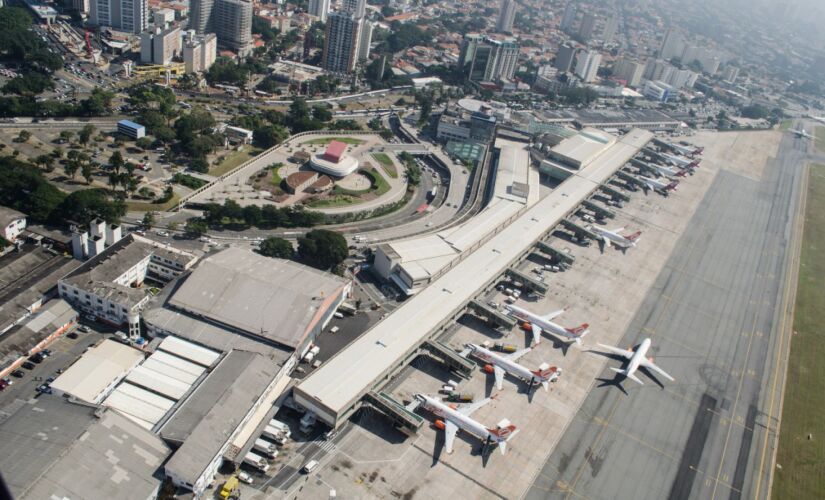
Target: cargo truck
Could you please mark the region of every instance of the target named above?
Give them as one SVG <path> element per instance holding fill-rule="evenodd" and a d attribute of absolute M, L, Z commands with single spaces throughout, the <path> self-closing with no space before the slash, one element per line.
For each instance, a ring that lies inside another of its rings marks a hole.
<path fill-rule="evenodd" d="M 263 439 L 257 438 L 253 446 L 253 449 L 258 452 L 260 452 L 267 456 L 269 459 L 273 459 L 277 457 L 279 452 L 275 444 L 269 442 Z"/>
<path fill-rule="evenodd" d="M 262 472 L 267 472 L 269 469 L 269 464 L 266 459 L 254 452 L 250 451 L 244 457 L 243 462 L 247 464 L 256 468 Z"/>

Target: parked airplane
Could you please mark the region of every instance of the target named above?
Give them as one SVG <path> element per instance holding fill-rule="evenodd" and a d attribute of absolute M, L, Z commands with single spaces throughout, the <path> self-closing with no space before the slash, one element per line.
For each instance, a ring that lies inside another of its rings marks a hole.
<path fill-rule="evenodd" d="M 642 385 L 643 383 L 635 374 L 638 368 L 642 367 L 653 371 L 672 381 L 676 380 L 659 367 L 653 363 L 653 358 L 646 358 L 645 356 L 651 345 L 651 339 L 645 338 L 635 351 L 628 349 L 627 350 L 601 344 L 597 345 L 611 353 L 624 357 L 629 360 L 625 369 L 621 369 L 611 367 L 610 369 Z"/>
<path fill-rule="evenodd" d="M 814 120 L 821 123 L 825 123 L 825 117 L 819 117 L 811 115 L 805 115 L 806 117 Z"/>
<path fill-rule="evenodd" d="M 640 240 L 641 230 L 626 236 L 619 234 L 624 228 L 618 228 L 614 230 L 609 230 L 593 225 L 590 230 L 599 236 L 607 246 L 611 246 L 613 244 L 622 249 L 626 249 L 630 247 L 635 247 L 637 242 Z"/>
<path fill-rule="evenodd" d="M 698 167 L 700 163 L 700 160 L 688 159 L 678 156 L 665 153 L 659 153 L 662 158 L 667 162 L 675 166 L 682 168 L 687 168 L 689 169 Z"/>
<path fill-rule="evenodd" d="M 645 166 L 654 171 L 659 175 L 664 176 L 669 178 L 678 177 L 683 177 L 689 173 L 689 169 L 682 169 L 676 170 L 672 168 L 667 167 L 656 164 L 648 163 L 644 163 Z"/>
<path fill-rule="evenodd" d="M 800 128 L 802 129 L 791 129 L 790 131 L 798 137 L 801 138 L 810 139 L 814 139 L 814 137 L 806 132 L 804 128 Z"/>
<path fill-rule="evenodd" d="M 566 308 L 543 316 L 539 316 L 517 306 L 513 305 L 505 305 L 505 310 L 508 315 L 525 322 L 524 329 L 532 332 L 534 346 L 541 341 L 541 332 L 544 331 L 561 338 L 564 342 L 575 342 L 581 346 L 581 340 L 589 331 L 589 325 L 585 323 L 577 327 L 567 328 L 561 326 L 551 321 L 551 320 L 565 312 Z"/>
<path fill-rule="evenodd" d="M 504 374 L 507 373 L 528 382 L 528 394 L 536 383 L 541 384 L 546 391 L 550 390 L 548 382 L 553 382 L 559 378 L 562 370 L 556 367 L 552 367 L 546 363 L 542 363 L 537 370 L 529 370 L 516 361 L 533 349 L 528 348 L 509 354 L 502 355 L 491 351 L 481 346 L 472 343 L 467 345 L 467 353 L 490 364 L 484 365 L 483 370 L 494 375 L 497 389 L 502 390 Z"/>
<path fill-rule="evenodd" d="M 458 406 L 444 404 L 441 400 L 422 394 L 416 394 L 415 398 L 419 400 L 425 409 L 442 418 L 435 421 L 435 427 L 445 431 L 445 446 L 447 453 L 452 453 L 455 436 L 459 429 L 463 430 L 480 438 L 484 441 L 484 448 L 491 444 L 497 444 L 504 455 L 506 451 L 506 443 L 520 431 L 507 419 L 503 419 L 493 428 L 488 428 L 470 417 L 471 414 L 491 401 L 491 397 L 477 402 Z"/>
<path fill-rule="evenodd" d="M 692 157 L 699 154 L 703 153 L 703 148 L 690 145 L 686 145 L 675 143 L 668 143 L 674 150 L 680 154 L 685 155 Z"/>
<path fill-rule="evenodd" d="M 661 193 L 667 197 L 670 191 L 675 191 L 678 185 L 678 181 L 672 181 L 668 183 L 663 182 L 644 176 L 639 176 L 639 179 L 644 182 L 647 187 Z"/>

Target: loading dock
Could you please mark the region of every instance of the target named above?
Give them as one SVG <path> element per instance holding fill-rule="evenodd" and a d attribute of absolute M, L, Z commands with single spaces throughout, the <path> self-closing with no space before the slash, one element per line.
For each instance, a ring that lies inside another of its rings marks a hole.
<path fill-rule="evenodd" d="M 559 223 L 563 226 L 568 230 L 574 232 L 578 237 L 585 236 L 591 239 L 599 241 L 600 237 L 591 231 L 573 222 L 568 219 L 562 219 Z"/>
<path fill-rule="evenodd" d="M 629 183 L 637 186 L 644 189 L 647 189 L 647 184 L 635 177 L 621 170 L 616 172 L 616 176 L 621 179 Z"/>
<path fill-rule="evenodd" d="M 561 263 L 566 266 L 571 266 L 575 261 L 575 257 L 571 254 L 557 250 L 545 242 L 543 241 L 538 241 L 535 246 L 541 251 L 551 256 L 553 260 Z"/>
<path fill-rule="evenodd" d="M 598 187 L 601 191 L 610 196 L 615 200 L 617 199 L 626 202 L 630 202 L 630 197 L 627 195 L 610 187 L 605 185 L 602 185 Z"/>
<path fill-rule="evenodd" d="M 615 212 L 602 207 L 588 200 L 582 200 L 582 206 L 596 213 L 599 218 L 608 218 L 612 219 L 616 216 Z"/>

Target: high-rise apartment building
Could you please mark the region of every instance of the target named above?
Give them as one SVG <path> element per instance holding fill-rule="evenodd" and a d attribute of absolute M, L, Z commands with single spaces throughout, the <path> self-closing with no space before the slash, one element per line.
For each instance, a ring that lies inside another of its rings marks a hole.
<path fill-rule="evenodd" d="M 516 4 L 515 0 L 502 0 L 499 16 L 496 27 L 496 30 L 501 33 L 512 33 L 515 16 L 515 10 Z"/>
<path fill-rule="evenodd" d="M 252 49 L 251 43 L 252 39 L 251 28 L 253 12 L 252 0 L 216 0 L 213 10 L 213 20 L 214 29 L 219 45 L 226 47 L 237 52 L 241 55 L 247 55 Z"/>
<path fill-rule="evenodd" d="M 359 36 L 357 56 L 359 61 L 363 61 L 369 59 L 369 55 L 371 46 L 373 31 L 374 27 L 372 23 L 366 20 L 366 18 L 361 18 L 360 21 Z"/>
<path fill-rule="evenodd" d="M 731 84 L 735 83 L 739 73 L 739 68 L 732 66 L 727 66 L 725 70 L 724 76 L 723 80 Z"/>
<path fill-rule="evenodd" d="M 589 83 L 596 79 L 598 70 L 601 62 L 601 54 L 594 50 L 580 52 L 577 58 L 575 72 L 584 82 Z"/>
<path fill-rule="evenodd" d="M 618 18 L 614 15 L 606 19 L 602 33 L 602 41 L 606 44 L 612 43 L 614 41 L 618 27 Z"/>
<path fill-rule="evenodd" d="M 138 34 L 145 30 L 148 24 L 148 11 L 147 0 L 91 0 L 89 22 L 95 26 L 110 27 L 116 30 L 131 33 Z"/>
<path fill-rule="evenodd" d="M 216 60 L 217 48 L 217 36 L 213 33 L 202 35 L 197 35 L 191 31 L 186 38 L 183 45 L 183 56 L 186 72 L 190 73 L 207 71 Z"/>
<path fill-rule="evenodd" d="M 172 27 L 165 29 L 158 26 L 141 33 L 141 62 L 151 64 L 166 65 L 171 63 L 173 58 L 181 55 L 182 43 L 181 30 L 177 27 Z"/>
<path fill-rule="evenodd" d="M 560 26 L 561 30 L 565 32 L 570 33 L 574 25 L 577 13 L 577 9 L 576 7 L 575 0 L 569 0 L 565 8 L 562 18 Z"/>
<path fill-rule="evenodd" d="M 343 11 L 352 15 L 356 18 L 360 18 L 366 15 L 366 0 L 342 0 L 342 9 Z"/>
<path fill-rule="evenodd" d="M 674 58 L 682 58 L 685 48 L 685 43 L 682 35 L 672 28 L 667 31 L 660 50 L 660 59 L 670 60 Z"/>
<path fill-rule="evenodd" d="M 326 22 L 330 11 L 330 0 L 309 0 L 308 9 L 308 14 L 316 17 L 322 22 Z"/>
<path fill-rule="evenodd" d="M 577 49 L 570 45 L 563 45 L 557 50 L 554 66 L 560 72 L 570 72 L 574 62 L 577 51 Z"/>
<path fill-rule="evenodd" d="M 644 72 L 645 66 L 638 62 L 627 58 L 622 58 L 617 61 L 614 67 L 613 75 L 618 78 L 625 81 L 627 86 L 632 87 L 637 87 L 641 82 Z"/>
<path fill-rule="evenodd" d="M 597 18 L 594 14 L 588 13 L 583 16 L 581 24 L 578 32 L 581 39 L 586 42 L 592 39 L 595 32 L 597 22 Z"/>
<path fill-rule="evenodd" d="M 327 19 L 321 66 L 328 71 L 339 73 L 349 73 L 354 70 L 359 53 L 360 29 L 364 18 L 358 19 L 343 11 L 330 13 Z"/>

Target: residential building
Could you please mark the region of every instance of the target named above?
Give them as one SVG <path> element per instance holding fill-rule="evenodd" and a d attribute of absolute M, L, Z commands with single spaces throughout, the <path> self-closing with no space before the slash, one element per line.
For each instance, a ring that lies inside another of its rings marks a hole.
<path fill-rule="evenodd" d="M 309 14 L 316 17 L 321 22 L 326 22 L 330 11 L 330 0 L 309 0 L 308 9 Z"/>
<path fill-rule="evenodd" d="M 569 0 L 565 8 L 562 18 L 560 26 L 561 30 L 569 34 L 574 25 L 576 18 L 577 14 L 576 3 L 575 5 L 576 0 Z"/>
<path fill-rule="evenodd" d="M 90 7 L 90 0 L 71 0 L 71 7 L 76 10 L 80 14 L 88 14 Z M 4 3 L 0 0 L 0 7 Z"/>
<path fill-rule="evenodd" d="M 190 5 L 190 19 L 189 28 L 195 30 L 196 34 L 203 35 L 213 30 L 212 23 L 212 12 L 215 0 L 191 0 Z"/>
<path fill-rule="evenodd" d="M 597 22 L 597 18 L 594 14 L 590 13 L 586 13 L 583 17 L 579 29 L 578 33 L 580 38 L 585 42 L 586 42 L 592 39 L 595 32 Z"/>
<path fill-rule="evenodd" d="M 22 232 L 26 227 L 26 215 L 13 209 L 2 206 L 0 206 L 0 231 L 3 231 L 0 234 L 3 238 L 9 242 L 13 242 Z"/>
<path fill-rule="evenodd" d="M 725 70 L 723 80 L 729 83 L 733 84 L 736 80 L 739 72 L 739 68 L 732 66 L 728 66 Z"/>
<path fill-rule="evenodd" d="M 342 9 L 343 11 L 352 15 L 356 18 L 361 18 L 365 16 L 366 12 L 366 0 L 342 0 Z"/>
<path fill-rule="evenodd" d="M 173 22 L 175 21 L 175 11 L 171 9 L 165 8 L 154 11 L 153 16 L 153 23 L 155 27 L 165 28 Z"/>
<path fill-rule="evenodd" d="M 219 45 L 235 51 L 241 56 L 247 55 L 252 49 L 252 36 L 251 29 L 253 10 L 252 0 L 216 0 L 214 8 L 214 30 Z"/>
<path fill-rule="evenodd" d="M 667 84 L 677 89 L 692 87 L 698 77 L 697 73 L 686 69 L 678 70 L 680 69 L 674 69 L 667 79 L 663 79 Z"/>
<path fill-rule="evenodd" d="M 588 51 L 583 51 L 578 55 L 576 65 L 575 72 L 577 76 L 587 83 L 594 81 L 596 79 L 598 70 L 601 62 L 601 54 L 593 49 Z"/>
<path fill-rule="evenodd" d="M 372 23 L 365 18 L 362 18 L 360 22 L 358 49 L 357 57 L 360 62 L 369 59 L 370 52 L 374 27 Z"/>
<path fill-rule="evenodd" d="M 576 48 L 570 45 L 562 45 L 557 51 L 554 65 L 560 73 L 570 72 L 573 66 L 577 52 Z"/>
<path fill-rule="evenodd" d="M 345 12 L 332 12 L 327 18 L 325 39 L 321 65 L 325 70 L 337 73 L 351 73 L 354 69 L 360 55 L 369 56 L 369 47 L 361 50 L 362 37 L 367 38 L 371 41 L 372 26 L 363 18 L 357 18 Z M 368 29 L 368 35 L 362 32 Z"/>
<path fill-rule="evenodd" d="M 650 80 L 652 81 L 669 79 L 675 68 L 666 61 L 661 59 L 648 59 L 643 76 L 646 80 Z"/>
<path fill-rule="evenodd" d="M 618 26 L 618 20 L 617 16 L 613 15 L 606 19 L 602 33 L 602 39 L 605 44 L 609 44 L 613 42 L 615 38 L 617 32 Z"/>
<path fill-rule="evenodd" d="M 503 33 L 512 33 L 515 16 L 515 12 L 516 4 L 515 0 L 502 0 L 499 16 L 496 27 L 496 31 Z"/>
<path fill-rule="evenodd" d="M 650 81 L 650 80 L 645 83 L 642 93 L 647 99 L 662 102 L 667 102 L 671 96 L 675 96 L 678 92 L 678 90 L 664 82 L 660 81 Z"/>
<path fill-rule="evenodd" d="M 166 29 L 159 27 L 152 28 L 141 33 L 141 62 L 144 63 L 160 65 L 167 65 L 171 63 L 173 58 L 180 57 L 182 48 L 182 38 L 180 28 L 174 26 Z"/>
<path fill-rule="evenodd" d="M 185 67 L 187 73 L 203 72 L 208 70 L 215 61 L 217 52 L 217 38 L 215 34 L 211 33 L 204 35 L 197 35 L 191 31 L 183 46 L 183 56 Z"/>
<path fill-rule="evenodd" d="M 122 31 L 135 34 L 138 34 L 145 30 L 148 24 L 148 9 L 147 0 L 91 0 L 89 23 L 101 27 L 110 27 L 118 31 Z"/>
<path fill-rule="evenodd" d="M 659 55 L 661 59 L 670 60 L 674 58 L 682 58 L 685 48 L 685 43 L 681 34 L 672 28 L 667 31 L 661 47 Z"/>
<path fill-rule="evenodd" d="M 645 70 L 645 66 L 638 62 L 627 58 L 620 58 L 614 66 L 613 75 L 618 78 L 625 81 L 627 87 L 637 87 L 641 82 Z"/>

